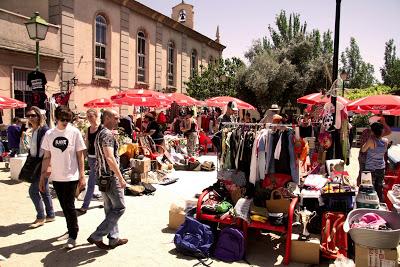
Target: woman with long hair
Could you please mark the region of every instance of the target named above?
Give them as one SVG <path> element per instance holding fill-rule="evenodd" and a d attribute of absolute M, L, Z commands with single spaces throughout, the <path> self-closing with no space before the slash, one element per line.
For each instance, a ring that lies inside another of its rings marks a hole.
<path fill-rule="evenodd" d="M 39 187 L 40 175 L 36 176 L 38 177 L 33 177 L 33 181 L 30 186 L 29 190 L 29 194 L 37 212 L 36 219 L 30 226 L 30 228 L 36 228 L 43 225 L 46 222 L 50 222 L 54 221 L 55 217 L 52 200 L 49 190 L 48 181 L 46 180 L 45 186 L 45 190 L 42 192 L 40 192 Z M 28 123 L 31 128 L 32 136 L 30 144 L 29 153 L 29 157 L 38 157 L 43 158 L 43 151 L 41 148 L 40 150 L 43 137 L 49 128 L 46 124 L 43 116 L 40 109 L 36 106 L 32 106 L 27 110 L 26 115 L 27 120 L 28 118 Z M 45 210 L 47 215 L 45 217 Z"/>
<path fill-rule="evenodd" d="M 93 196 L 95 186 L 97 177 L 95 168 L 96 164 L 96 159 L 94 143 L 97 135 L 101 130 L 102 128 L 98 118 L 98 113 L 96 109 L 88 109 L 86 113 L 87 119 L 90 123 L 90 127 L 88 127 L 87 132 L 85 136 L 85 141 L 87 148 L 87 156 L 89 168 L 89 178 L 87 186 L 87 190 L 85 196 L 82 206 L 78 211 L 79 213 L 83 214 L 87 212 L 90 203 Z"/>

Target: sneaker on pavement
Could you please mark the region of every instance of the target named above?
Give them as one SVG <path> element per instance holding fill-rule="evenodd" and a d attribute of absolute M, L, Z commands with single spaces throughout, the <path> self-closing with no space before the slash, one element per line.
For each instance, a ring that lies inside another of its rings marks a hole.
<path fill-rule="evenodd" d="M 55 216 L 52 217 L 48 216 L 47 215 L 45 222 L 47 223 L 55 221 Z"/>
<path fill-rule="evenodd" d="M 65 243 L 65 248 L 67 249 L 71 249 L 75 247 L 76 245 L 76 240 L 71 238 L 68 238 L 68 240 L 66 244 Z"/>
<path fill-rule="evenodd" d="M 128 243 L 128 239 L 118 239 L 118 241 L 114 242 L 113 243 L 109 245 L 111 249 L 113 249 L 117 247 L 118 246 L 124 245 Z"/>
<path fill-rule="evenodd" d="M 37 227 L 43 226 L 46 220 L 44 219 L 37 219 L 28 227 L 33 229 L 35 228 L 39 228 Z"/>

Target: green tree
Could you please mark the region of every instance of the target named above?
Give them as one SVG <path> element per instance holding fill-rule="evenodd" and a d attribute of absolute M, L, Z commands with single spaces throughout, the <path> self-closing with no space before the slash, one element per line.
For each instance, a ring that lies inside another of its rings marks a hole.
<path fill-rule="evenodd" d="M 276 17 L 275 23 L 276 27 L 268 26 L 269 36 L 266 36 L 254 42 L 252 47 L 246 52 L 245 57 L 249 60 L 250 65 L 246 70 L 241 72 L 239 79 L 238 96 L 245 101 L 252 97 L 252 102 L 262 114 L 272 104 L 276 103 L 282 106 L 289 102 L 295 104 L 297 98 L 307 93 L 315 92 L 330 85 L 329 73 L 331 68 L 332 53 L 333 43 L 330 32 L 322 33 L 322 39 L 319 30 L 306 31 L 307 27 L 307 23 L 300 20 L 300 15 L 294 14 L 287 16 L 285 11 L 281 11 Z"/>
<path fill-rule="evenodd" d="M 391 39 L 389 41 L 385 43 L 384 65 L 381 69 L 381 73 L 384 84 L 390 86 L 400 86 L 400 59 L 396 57 L 396 46 L 394 45 L 394 41 L 395 40 Z"/>
<path fill-rule="evenodd" d="M 344 52 L 341 55 L 342 70 L 345 70 L 348 74 L 349 84 L 349 88 L 365 88 L 373 85 L 376 81 L 374 77 L 374 68 L 372 64 L 364 62 L 360 53 L 359 47 L 354 37 L 351 37 L 350 42 L 350 46 L 346 48 Z"/>
<path fill-rule="evenodd" d="M 220 59 L 215 62 L 211 64 L 206 68 L 200 66 L 202 72 L 190 78 L 188 82 L 185 83 L 187 87 L 187 92 L 190 96 L 200 100 L 203 100 L 211 97 L 220 96 L 235 96 L 237 91 L 237 72 L 240 68 L 244 68 L 244 62 L 237 58 L 233 58 L 229 59 Z"/>

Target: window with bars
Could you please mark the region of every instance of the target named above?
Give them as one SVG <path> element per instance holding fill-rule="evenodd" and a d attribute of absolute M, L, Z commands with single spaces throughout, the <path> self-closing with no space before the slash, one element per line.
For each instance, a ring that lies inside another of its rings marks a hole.
<path fill-rule="evenodd" d="M 175 65 L 174 67 L 175 57 L 175 46 L 173 42 L 172 41 L 168 43 L 168 52 L 167 67 L 168 73 L 167 71 L 168 78 L 167 76 L 168 82 L 168 86 L 174 86 L 175 84 L 174 73 Z"/>
<path fill-rule="evenodd" d="M 198 63 L 197 52 L 196 50 L 192 50 L 191 57 L 191 77 L 195 77 L 193 76 L 197 75 L 198 69 Z"/>
<path fill-rule="evenodd" d="M 95 72 L 96 76 L 100 76 L 105 77 L 106 75 L 106 41 L 107 23 L 105 17 L 101 15 L 97 15 L 96 18 L 96 26 L 95 59 Z"/>
<path fill-rule="evenodd" d="M 28 75 L 30 72 L 30 70 L 14 69 L 13 72 L 13 80 L 14 98 L 18 100 L 22 101 L 28 104 L 28 107 L 30 107 L 32 102 L 32 92 L 31 88 L 27 85 Z M 15 109 L 14 111 L 15 116 L 20 117 L 22 117 L 21 118 L 25 116 L 25 110 L 27 110 L 23 108 L 21 109 Z"/>
<path fill-rule="evenodd" d="M 137 78 L 138 82 L 146 82 L 146 37 L 144 32 L 140 31 L 137 36 Z"/>

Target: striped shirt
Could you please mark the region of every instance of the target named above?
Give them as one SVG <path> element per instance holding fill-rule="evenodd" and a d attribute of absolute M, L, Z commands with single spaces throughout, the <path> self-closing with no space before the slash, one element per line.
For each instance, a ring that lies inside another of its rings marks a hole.
<path fill-rule="evenodd" d="M 110 176 L 115 174 L 111 171 L 107 162 L 106 157 L 103 150 L 104 147 L 112 147 L 114 150 L 114 156 L 119 166 L 119 159 L 118 150 L 119 146 L 117 141 L 112 132 L 108 128 L 103 128 L 97 135 L 94 144 L 95 148 L 96 160 L 96 171 L 97 177 L 104 176 Z"/>

